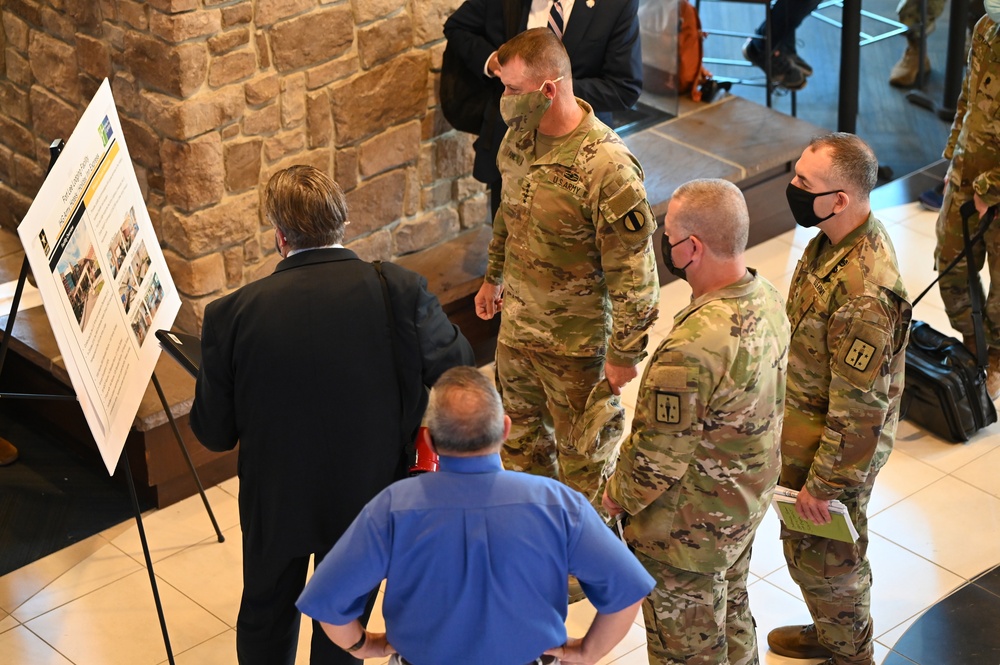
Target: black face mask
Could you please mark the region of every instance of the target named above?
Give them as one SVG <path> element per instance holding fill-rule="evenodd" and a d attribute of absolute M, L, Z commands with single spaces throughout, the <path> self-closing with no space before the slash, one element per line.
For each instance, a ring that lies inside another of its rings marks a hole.
<path fill-rule="evenodd" d="M 689 236 L 673 244 L 670 243 L 669 235 L 664 234 L 661 240 L 661 247 L 664 263 L 670 273 L 677 277 L 686 281 L 686 268 L 690 265 L 692 261 L 690 261 L 682 267 L 677 267 L 674 263 L 672 257 L 672 249 L 682 243 L 690 239 L 693 236 Z"/>
<path fill-rule="evenodd" d="M 834 216 L 836 212 L 821 218 L 814 213 L 814 203 L 816 198 L 832 194 L 839 193 L 843 190 L 834 190 L 825 192 L 813 193 L 798 187 L 790 182 L 786 189 L 786 196 L 790 210 L 797 224 L 805 228 L 810 228 Z"/>

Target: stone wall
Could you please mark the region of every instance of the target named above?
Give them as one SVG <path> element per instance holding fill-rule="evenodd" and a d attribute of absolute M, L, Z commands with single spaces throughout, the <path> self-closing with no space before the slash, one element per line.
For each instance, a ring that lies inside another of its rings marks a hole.
<path fill-rule="evenodd" d="M 461 0 L 0 0 L 0 224 L 12 229 L 26 211 L 44 176 L 51 140 L 68 137 L 101 80 L 109 78 L 143 194 L 183 304 L 176 326 L 198 333 L 206 303 L 272 271 L 277 260 L 270 226 L 261 218 L 259 188 L 275 171 L 296 163 L 309 163 L 333 175 L 346 192 L 351 218 L 346 241 L 364 259 L 388 259 L 430 247 L 488 219 L 488 201 L 482 187 L 471 178 L 472 136 L 451 130 L 436 107 L 437 76 L 444 47 L 442 24 Z"/>

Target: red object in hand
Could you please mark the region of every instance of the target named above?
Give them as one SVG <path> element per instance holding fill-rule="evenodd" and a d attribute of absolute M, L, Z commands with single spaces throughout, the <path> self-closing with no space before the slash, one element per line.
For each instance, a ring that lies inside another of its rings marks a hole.
<path fill-rule="evenodd" d="M 415 443 L 415 461 L 414 465 L 410 467 L 409 472 L 411 476 L 427 472 L 434 472 L 438 471 L 439 465 L 439 456 L 432 448 L 428 427 L 421 426 L 418 431 Z"/>

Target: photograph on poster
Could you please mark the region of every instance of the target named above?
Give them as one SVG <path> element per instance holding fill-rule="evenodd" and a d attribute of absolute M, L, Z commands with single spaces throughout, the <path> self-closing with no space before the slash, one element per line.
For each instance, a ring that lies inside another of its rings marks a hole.
<path fill-rule="evenodd" d="M 144 342 L 153 318 L 150 312 L 143 303 L 138 309 L 130 324 L 134 335 L 139 346 L 141 346 Z"/>
<path fill-rule="evenodd" d="M 112 236 L 110 244 L 107 253 L 107 257 L 110 269 L 112 274 L 112 278 L 117 278 L 120 269 L 125 260 L 131 245 L 138 232 L 138 225 L 136 221 L 134 207 L 129 209 L 120 230 Z"/>
<path fill-rule="evenodd" d="M 156 314 L 164 295 L 163 288 L 159 280 L 158 275 L 154 274 L 144 298 L 144 303 L 152 317 Z"/>
<path fill-rule="evenodd" d="M 151 261 L 144 242 L 140 242 L 133 257 L 131 265 L 133 273 L 137 282 L 142 285 L 144 279 L 148 272 L 151 265 Z"/>
<path fill-rule="evenodd" d="M 79 225 L 66 244 L 56 270 L 59 275 L 71 308 L 82 332 L 86 330 L 104 285 L 101 269 L 97 262 L 93 243 L 85 227 Z"/>
<path fill-rule="evenodd" d="M 123 276 L 119 284 L 119 295 L 126 314 L 129 314 L 132 310 L 132 304 L 138 294 L 138 283 L 131 269 L 127 269 L 123 272 Z"/>

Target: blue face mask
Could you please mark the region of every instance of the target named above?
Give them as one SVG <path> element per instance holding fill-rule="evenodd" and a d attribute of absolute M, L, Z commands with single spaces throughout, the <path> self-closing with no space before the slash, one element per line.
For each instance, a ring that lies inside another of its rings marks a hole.
<path fill-rule="evenodd" d="M 1000 0 L 984 0 L 984 5 L 986 13 L 994 22 L 1000 24 Z"/>

